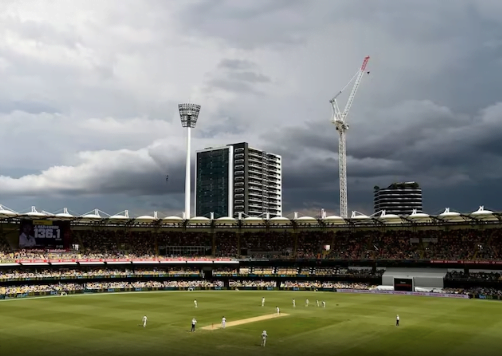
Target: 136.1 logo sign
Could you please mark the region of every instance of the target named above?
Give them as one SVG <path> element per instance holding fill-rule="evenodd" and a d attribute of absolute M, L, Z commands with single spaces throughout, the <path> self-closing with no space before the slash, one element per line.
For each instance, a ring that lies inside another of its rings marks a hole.
<path fill-rule="evenodd" d="M 35 226 L 34 229 L 34 237 L 38 239 L 39 238 L 56 239 L 60 239 L 60 230 L 58 226 Z"/>

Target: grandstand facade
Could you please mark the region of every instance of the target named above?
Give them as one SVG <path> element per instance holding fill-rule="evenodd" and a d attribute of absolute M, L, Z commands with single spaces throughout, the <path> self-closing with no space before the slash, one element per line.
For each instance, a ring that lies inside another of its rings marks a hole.
<path fill-rule="evenodd" d="M 65 293 L 87 293 L 133 291 L 207 289 L 298 290 L 324 290 L 333 292 L 403 294 L 459 298 L 472 297 L 502 299 L 502 214 L 486 210 L 482 207 L 475 212 L 464 214 L 447 210 L 436 216 L 416 212 L 407 216 L 387 215 L 372 217 L 354 213 L 349 220 L 337 216 L 299 217 L 296 213 L 293 219 L 274 217 L 264 219 L 255 217 L 239 218 L 225 217 L 212 219 L 204 217 L 193 218 L 146 216 L 130 217 L 128 212 L 109 216 L 98 210 L 79 216 L 72 216 L 67 209 L 55 214 L 33 210 L 25 213 L 18 213 L 0 206 L 0 298 L 18 298 Z M 21 249 L 19 243 L 32 235 L 37 244 Z"/>

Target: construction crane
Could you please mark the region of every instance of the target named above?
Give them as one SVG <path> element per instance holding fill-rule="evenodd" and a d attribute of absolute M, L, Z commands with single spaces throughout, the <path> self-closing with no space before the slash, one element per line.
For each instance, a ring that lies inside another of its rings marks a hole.
<path fill-rule="evenodd" d="M 334 123 L 339 134 L 339 174 L 340 196 L 340 216 L 343 218 L 348 218 L 347 191 L 346 157 L 346 133 L 349 127 L 347 123 L 347 117 L 364 74 L 370 74 L 366 71 L 366 67 L 370 58 L 369 56 L 365 57 L 362 65 L 360 68 L 352 78 L 334 98 L 330 100 L 333 111 L 332 123 Z M 343 111 L 340 108 L 336 99 L 352 84 L 353 84 L 352 90 Z"/>

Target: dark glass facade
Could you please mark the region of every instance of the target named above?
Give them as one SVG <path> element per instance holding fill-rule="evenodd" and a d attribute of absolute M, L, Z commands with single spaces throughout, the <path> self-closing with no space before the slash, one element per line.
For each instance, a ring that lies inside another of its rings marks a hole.
<path fill-rule="evenodd" d="M 214 212 L 214 218 L 224 217 L 228 216 L 229 168 L 229 152 L 228 148 L 223 148 L 214 150 L 199 152 L 197 153 L 196 188 L 196 216 L 204 216 L 209 217 L 210 212 Z"/>

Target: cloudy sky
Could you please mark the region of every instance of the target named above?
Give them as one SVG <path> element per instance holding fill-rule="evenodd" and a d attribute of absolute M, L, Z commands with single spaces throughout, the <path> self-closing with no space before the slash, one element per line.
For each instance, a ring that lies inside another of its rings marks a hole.
<path fill-rule="evenodd" d="M 113 0 L 66 1 L 6 0 L 0 1 L 0 203 L 23 213 L 33 206 L 54 213 L 65 206 L 78 215 L 97 207 L 112 215 L 128 208 L 133 215 L 159 210 L 160 215 L 183 211 L 185 133 L 178 122 L 177 103 L 191 101 L 202 105 L 201 116 L 193 137 L 193 150 L 215 145 L 246 141 L 252 145 L 284 156 L 284 215 L 297 211 L 311 215 L 323 207 L 330 213 L 338 213 L 338 191 L 337 134 L 331 122 L 330 98 L 354 75 L 366 55 L 370 55 L 370 75 L 365 77 L 349 118 L 351 126 L 348 138 L 349 210 L 372 213 L 372 187 L 403 180 L 417 180 L 424 189 L 425 211 L 436 214 L 445 208 L 470 212 L 482 204 L 491 209 L 502 210 L 502 41 L 502 2 L 498 0 L 236 0 Z"/>

